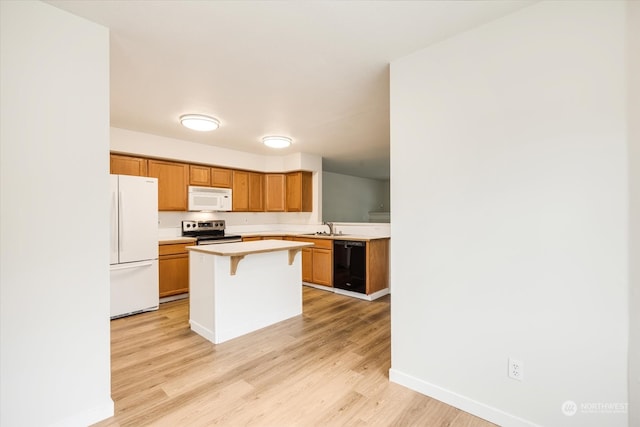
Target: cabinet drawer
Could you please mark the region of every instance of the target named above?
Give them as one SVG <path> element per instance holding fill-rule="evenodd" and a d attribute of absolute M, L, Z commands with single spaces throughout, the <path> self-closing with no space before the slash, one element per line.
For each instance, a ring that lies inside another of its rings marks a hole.
<path fill-rule="evenodd" d="M 171 244 L 159 245 L 159 256 L 168 255 L 178 254 L 182 254 L 187 253 L 186 247 L 194 245 L 194 243 L 189 243 L 187 244 Z"/>
<path fill-rule="evenodd" d="M 296 236 L 295 241 L 307 242 L 314 243 L 315 247 L 316 248 L 331 249 L 333 248 L 333 240 L 331 239 L 319 239 L 303 237 L 297 237 Z"/>

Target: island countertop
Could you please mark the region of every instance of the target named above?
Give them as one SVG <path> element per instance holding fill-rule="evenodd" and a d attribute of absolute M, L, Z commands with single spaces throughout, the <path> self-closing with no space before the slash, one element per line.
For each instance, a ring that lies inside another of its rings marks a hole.
<path fill-rule="evenodd" d="M 253 254 L 287 250 L 294 250 L 314 246 L 314 243 L 282 240 L 258 240 L 260 241 L 239 242 L 208 245 L 190 246 L 186 247 L 187 250 L 209 254 L 213 255 L 237 257 Z"/>

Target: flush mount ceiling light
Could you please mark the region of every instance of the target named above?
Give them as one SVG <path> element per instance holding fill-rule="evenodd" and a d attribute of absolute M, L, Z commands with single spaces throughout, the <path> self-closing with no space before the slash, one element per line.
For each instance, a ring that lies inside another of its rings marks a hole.
<path fill-rule="evenodd" d="M 285 148 L 291 145 L 292 139 L 287 137 L 279 136 L 267 136 L 262 139 L 263 144 L 269 147 L 274 148 Z"/>
<path fill-rule="evenodd" d="M 212 117 L 204 115 L 194 114 L 188 114 L 180 116 L 180 121 L 182 125 L 190 129 L 198 131 L 211 131 L 217 129 L 219 126 L 219 121 Z"/>

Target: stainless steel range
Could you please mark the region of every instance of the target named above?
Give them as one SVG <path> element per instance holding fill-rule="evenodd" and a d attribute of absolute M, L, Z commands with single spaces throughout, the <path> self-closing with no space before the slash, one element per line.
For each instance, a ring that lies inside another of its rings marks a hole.
<path fill-rule="evenodd" d="M 240 235 L 225 235 L 225 220 L 207 220 L 205 221 L 182 221 L 182 237 L 196 237 L 196 245 L 204 245 L 225 243 L 238 242 L 243 241 Z"/>

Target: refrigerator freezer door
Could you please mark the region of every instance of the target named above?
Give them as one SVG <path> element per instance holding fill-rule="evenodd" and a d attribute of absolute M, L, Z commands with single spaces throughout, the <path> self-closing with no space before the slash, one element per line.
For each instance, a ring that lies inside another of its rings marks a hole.
<path fill-rule="evenodd" d="M 158 258 L 158 184 L 156 178 L 118 175 L 119 182 L 118 195 L 119 213 L 118 217 L 119 229 L 118 241 L 119 245 L 119 263 L 125 263 Z"/>
<path fill-rule="evenodd" d="M 158 309 L 159 299 L 158 276 L 158 260 L 151 260 L 140 262 L 116 265 L 110 267 L 111 295 L 110 314 L 111 318 L 117 317 L 138 312 Z"/>

